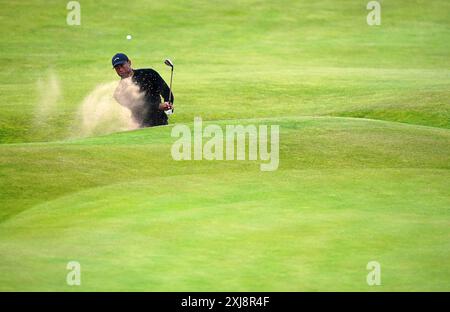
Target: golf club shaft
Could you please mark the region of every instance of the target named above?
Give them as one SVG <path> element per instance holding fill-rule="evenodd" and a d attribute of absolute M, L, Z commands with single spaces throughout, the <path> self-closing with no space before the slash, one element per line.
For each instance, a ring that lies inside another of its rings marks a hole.
<path fill-rule="evenodd" d="M 171 103 L 172 87 L 173 71 L 173 66 L 171 66 L 171 74 L 169 88 L 169 95 L 168 102 Z M 172 106 L 171 112 L 172 114 L 174 110 Z"/>
<path fill-rule="evenodd" d="M 172 87 L 173 71 L 173 66 L 171 69 L 171 75 L 169 89 L 169 102 L 168 100 L 169 104 L 171 101 L 170 101 L 171 99 Z"/>

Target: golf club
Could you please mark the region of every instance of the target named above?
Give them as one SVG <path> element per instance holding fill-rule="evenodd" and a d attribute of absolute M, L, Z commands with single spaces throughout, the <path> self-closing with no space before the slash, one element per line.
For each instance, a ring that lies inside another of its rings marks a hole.
<path fill-rule="evenodd" d="M 171 67 L 171 73 L 169 89 L 169 104 L 170 102 L 172 91 L 172 84 L 173 74 L 174 66 L 173 62 L 169 59 L 167 59 L 163 62 L 168 66 Z M 167 115 L 169 115 L 173 113 L 173 108 L 170 110 L 165 111 Z"/>

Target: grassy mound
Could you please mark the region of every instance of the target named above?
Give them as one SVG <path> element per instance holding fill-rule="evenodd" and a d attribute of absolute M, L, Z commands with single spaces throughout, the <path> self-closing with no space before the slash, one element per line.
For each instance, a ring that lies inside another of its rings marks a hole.
<path fill-rule="evenodd" d="M 248 124 L 280 124 L 280 169 L 274 172 L 261 172 L 257 163 L 250 161 L 175 161 L 170 158 L 170 127 L 141 130 L 70 142 L 9 145 L 2 147 L 0 157 L 11 178 L 1 189 L 8 189 L 9 198 L 3 200 L 3 220 L 0 224 L 1 284 L 2 290 L 70 290 L 65 283 L 65 263 L 75 259 L 83 265 L 83 290 L 199 290 L 259 290 L 263 291 L 334 290 L 367 290 L 365 264 L 374 259 L 383 265 L 383 290 L 448 290 L 448 269 L 442 265 L 450 254 L 446 247 L 450 198 L 448 193 L 450 134 L 447 130 L 379 121 L 344 118 L 311 118 L 247 120 Z"/>

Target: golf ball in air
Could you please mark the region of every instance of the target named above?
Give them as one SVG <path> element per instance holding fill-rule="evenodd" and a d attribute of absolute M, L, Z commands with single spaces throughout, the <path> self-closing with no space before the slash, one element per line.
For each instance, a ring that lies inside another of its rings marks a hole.
<path fill-rule="evenodd" d="M 131 35 L 127 35 L 126 38 L 126 39 L 131 40 L 132 38 L 132 36 Z"/>

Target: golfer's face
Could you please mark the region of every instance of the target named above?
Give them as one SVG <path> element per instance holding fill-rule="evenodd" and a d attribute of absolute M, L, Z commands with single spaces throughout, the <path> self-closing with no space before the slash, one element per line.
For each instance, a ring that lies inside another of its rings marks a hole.
<path fill-rule="evenodd" d="M 126 63 L 119 65 L 118 65 L 113 68 L 117 71 L 116 72 L 122 79 L 127 78 L 131 75 L 131 63 L 132 62 L 128 61 Z"/>

